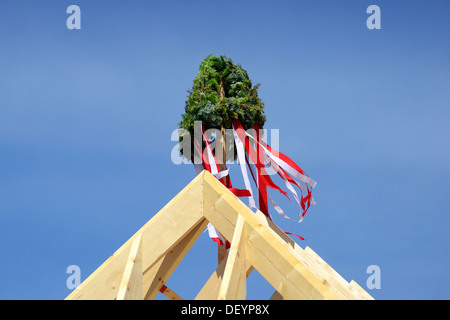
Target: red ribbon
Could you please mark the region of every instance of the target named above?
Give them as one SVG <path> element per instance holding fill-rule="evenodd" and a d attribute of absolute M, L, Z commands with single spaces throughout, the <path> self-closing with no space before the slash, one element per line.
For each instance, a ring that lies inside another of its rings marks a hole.
<path fill-rule="evenodd" d="M 228 188 L 228 190 L 238 197 L 247 197 L 251 195 L 250 191 L 246 189 L 239 189 L 232 187 L 230 176 L 228 174 L 228 178 L 226 179 L 223 178 L 218 180 L 222 183 L 222 184 Z M 206 156 L 205 158 L 204 152 L 201 152 L 202 156 L 202 162 L 205 169 L 209 172 L 211 172 L 211 167 L 207 158 Z M 212 149 L 209 142 L 206 138 L 205 130 L 203 126 L 202 125 L 202 130 L 205 137 L 205 141 L 206 147 L 212 150 Z M 216 165 L 217 171 L 220 172 L 220 168 L 214 153 L 212 153 L 212 156 Z M 226 184 L 225 182 L 224 180 L 226 180 Z"/>
<path fill-rule="evenodd" d="M 258 124 L 254 124 L 255 136 L 255 150 L 249 140 L 239 120 L 235 119 L 233 122 L 233 127 L 237 135 L 245 147 L 247 164 L 250 169 L 251 174 L 258 189 L 258 207 L 261 212 L 271 219 L 268 208 L 268 202 L 267 187 L 277 190 L 288 198 L 287 193 L 274 183 L 265 170 L 264 151 L 262 146 L 301 174 L 307 176 L 303 170 L 292 160 L 282 153 L 271 148 L 268 144 L 261 140 L 260 133 L 260 129 Z M 307 194 L 304 198 L 301 186 L 284 170 L 280 166 L 281 174 L 278 170 L 277 172 L 283 179 L 282 172 L 285 175 L 284 179 L 296 185 L 301 190 L 301 199 L 300 204 L 303 210 L 302 217 L 305 215 L 311 204 L 312 196 L 310 187 L 306 186 Z M 250 190 L 233 188 L 229 174 L 226 179 L 222 178 L 218 180 L 231 192 L 238 197 L 247 197 L 251 196 Z M 211 173 L 211 165 L 208 158 L 200 148 L 196 145 L 197 150 L 201 155 L 203 168 Z M 204 127 L 202 126 L 203 137 L 207 148 L 210 150 L 218 172 L 220 172 L 220 168 L 209 142 L 206 136 Z M 254 165 L 255 163 L 257 180 L 249 162 L 247 154 Z M 224 245 L 223 241 L 219 238 L 211 238 L 219 245 Z M 304 240 L 304 238 L 296 234 L 285 232 L 287 234 L 297 236 L 300 240 Z M 231 244 L 226 241 L 227 250 Z"/>
<path fill-rule="evenodd" d="M 306 240 L 304 238 L 296 234 L 291 233 L 289 232 L 285 232 L 286 234 L 291 235 L 297 236 L 300 240 Z"/>
<path fill-rule="evenodd" d="M 224 245 L 223 241 L 219 238 L 211 238 L 213 241 L 217 243 L 217 245 Z M 231 243 L 230 242 L 226 240 L 225 246 L 226 244 L 226 249 L 229 249 L 231 245 Z"/>
<path fill-rule="evenodd" d="M 259 210 L 269 217 L 267 202 L 267 187 L 277 190 L 283 194 L 289 199 L 286 192 L 273 182 L 272 180 L 265 170 L 264 158 L 264 154 L 261 147 L 257 142 L 256 146 L 256 150 L 254 149 L 246 135 L 244 130 L 239 120 L 235 119 L 233 122 L 233 126 L 240 140 L 244 142 L 244 146 L 253 164 L 254 163 L 256 167 L 258 180 L 257 181 L 253 175 L 254 180 L 258 187 L 259 203 Z M 256 135 L 256 141 L 261 142 L 259 131 L 259 126 L 256 124 L 254 128 Z M 250 165 L 247 159 L 247 163 L 250 168 Z"/>
<path fill-rule="evenodd" d="M 267 216 L 269 216 L 268 207 L 267 191 L 267 187 L 269 183 L 267 178 L 271 179 L 266 173 L 264 167 L 264 154 L 262 149 L 259 144 L 256 144 L 257 149 L 256 160 L 256 165 L 258 180 L 258 202 L 260 211 L 264 213 Z M 253 129 L 255 129 L 256 141 L 260 142 L 259 127 L 256 123 Z"/>

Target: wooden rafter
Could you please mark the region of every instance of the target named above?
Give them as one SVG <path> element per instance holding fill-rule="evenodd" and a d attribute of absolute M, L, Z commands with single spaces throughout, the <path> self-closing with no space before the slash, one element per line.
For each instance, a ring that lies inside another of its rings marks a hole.
<path fill-rule="evenodd" d="M 116 299 L 123 273 L 129 254 L 131 245 L 136 237 L 142 234 L 142 248 L 143 256 L 142 263 L 144 292 L 149 288 L 154 279 L 154 268 L 158 263 L 162 263 L 165 256 L 178 244 L 197 226 L 202 223 L 206 228 L 206 221 L 202 214 L 202 179 L 197 178 L 190 183 L 149 221 L 127 241 L 109 258 L 71 293 L 66 299 L 80 299 L 95 300 L 100 299 L 111 300 Z M 189 206 L 186 206 L 186 200 L 189 200 Z M 157 294 L 160 287 L 155 288 Z"/>
<path fill-rule="evenodd" d="M 223 279 L 220 288 L 218 298 L 220 300 L 241 300 L 245 299 L 246 295 L 246 243 L 245 220 L 239 215 L 236 225 L 235 231 L 232 240 L 230 249 L 225 268 Z"/>
<path fill-rule="evenodd" d="M 221 286 L 226 264 L 227 264 L 227 259 L 228 255 L 226 255 L 217 268 L 212 274 L 195 298 L 195 300 L 216 300 L 219 295 L 219 291 Z M 250 275 L 254 268 L 251 264 L 246 261 L 246 279 Z"/>
<path fill-rule="evenodd" d="M 171 300 L 183 300 L 183 299 L 170 289 L 165 285 L 164 285 L 160 288 L 160 292 L 164 295 Z"/>
<path fill-rule="evenodd" d="M 153 300 L 157 294 L 189 250 L 206 227 L 207 223 L 206 219 L 201 221 L 201 222 L 172 248 L 168 251 L 154 264 L 147 270 L 146 277 L 144 282 L 145 300 Z"/>
<path fill-rule="evenodd" d="M 246 295 L 246 279 L 254 268 L 276 289 L 271 299 L 374 299 L 355 282 L 347 282 L 310 248 L 303 249 L 271 221 L 259 211 L 253 212 L 207 171 L 200 174 L 127 241 L 76 289 L 65 299 L 154 299 L 159 291 L 171 299 L 182 299 L 166 286 L 166 282 L 210 221 L 226 239 L 232 240 L 229 252 L 223 251 L 217 268 L 194 299 L 244 299 Z"/>
<path fill-rule="evenodd" d="M 124 272 L 117 296 L 117 300 L 143 300 L 142 263 L 142 254 L 141 243 L 142 235 L 139 235 L 133 242 L 130 251 L 129 256 Z"/>

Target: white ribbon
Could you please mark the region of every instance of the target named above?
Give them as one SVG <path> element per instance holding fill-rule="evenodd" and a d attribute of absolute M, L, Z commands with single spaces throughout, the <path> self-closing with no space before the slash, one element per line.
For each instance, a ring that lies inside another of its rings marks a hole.
<path fill-rule="evenodd" d="M 227 169 L 228 170 L 224 170 L 219 172 L 213 175 L 216 177 L 216 178 L 220 180 L 222 178 L 226 176 L 228 176 L 229 170 Z"/>
<path fill-rule="evenodd" d="M 214 226 L 210 223 L 208 223 L 207 227 L 208 233 L 210 238 L 219 238 L 222 242 L 224 245 L 226 242 L 226 240 Z"/>
<path fill-rule="evenodd" d="M 203 134 L 203 139 L 207 142 L 206 145 L 206 153 L 211 170 L 211 174 L 213 174 L 216 178 L 220 180 L 222 178 L 226 176 L 228 176 L 229 172 L 228 170 L 225 170 L 218 172 L 217 165 L 209 143 L 206 135 L 204 131 Z M 194 138 L 194 145 L 197 150 L 201 155 L 202 153 L 201 147 L 198 144 L 198 143 Z M 195 170 L 198 170 L 197 166 Z"/>
<path fill-rule="evenodd" d="M 235 144 L 237 151 L 238 159 L 240 166 L 246 189 L 250 191 L 249 204 L 249 206 L 252 210 L 253 208 L 257 209 L 256 204 L 254 199 L 252 190 L 250 182 L 248 176 L 248 174 L 246 166 L 245 155 L 244 146 L 242 142 L 239 138 L 237 134 L 235 128 L 233 131 L 234 136 Z"/>
<path fill-rule="evenodd" d="M 275 210 L 283 217 L 290 220 L 295 221 L 295 220 L 286 215 L 279 205 L 273 200 L 269 194 L 268 193 L 268 198 Z"/>
<path fill-rule="evenodd" d="M 282 178 L 285 182 L 287 188 L 290 190 L 294 197 L 296 201 L 300 207 L 301 208 L 300 199 L 299 201 L 298 195 L 292 185 L 287 179 L 283 171 L 281 170 L 280 170 L 279 166 L 270 159 L 269 160 L 269 165 L 278 173 L 279 173 Z M 299 222 L 301 222 L 303 219 L 301 210 L 300 208 L 300 218 Z M 300 186 L 304 188 L 306 188 L 306 187 L 300 184 L 297 184 Z"/>
<path fill-rule="evenodd" d="M 266 154 L 272 159 L 283 169 L 301 181 L 302 181 L 310 185 L 314 188 L 315 187 L 317 183 L 312 179 L 302 174 L 278 157 L 274 155 L 251 135 L 249 133 L 245 132 L 248 137 L 250 137 L 263 148 Z"/>
<path fill-rule="evenodd" d="M 247 136 L 251 138 L 262 147 L 265 153 L 265 158 L 272 169 L 274 169 L 282 178 L 285 182 L 286 186 L 293 195 L 300 208 L 300 218 L 299 222 L 303 221 L 302 213 L 302 209 L 298 195 L 292 185 L 288 180 L 286 176 L 280 167 L 290 173 L 297 178 L 302 181 L 309 184 L 314 188 L 316 184 L 316 182 L 310 178 L 300 173 L 284 161 L 278 157 L 272 154 L 266 147 L 256 140 L 253 136 L 246 132 L 245 132 Z M 271 203 L 274 207 L 277 212 L 284 217 L 290 219 L 274 201 L 270 197 L 268 194 L 269 199 Z M 294 181 L 298 187 L 303 189 L 307 189 L 306 186 L 299 183 L 294 179 Z M 311 196 L 311 205 L 314 205 L 315 203 Z"/>
<path fill-rule="evenodd" d="M 214 158 L 211 147 L 210 146 L 205 132 L 203 132 L 203 139 L 205 140 L 206 144 L 206 150 L 209 164 L 211 168 L 211 173 L 214 175 L 218 174 L 217 166 L 215 161 Z"/>
<path fill-rule="evenodd" d="M 284 213 L 284 212 L 278 204 L 271 198 L 269 194 L 267 194 L 268 196 L 268 198 L 275 210 L 283 217 L 287 219 L 295 221 Z M 256 180 L 257 178 L 254 173 L 249 161 L 249 168 L 253 178 Z M 256 181 L 255 181 L 256 183 L 258 182 Z M 247 158 L 247 153 L 246 156 Z"/>

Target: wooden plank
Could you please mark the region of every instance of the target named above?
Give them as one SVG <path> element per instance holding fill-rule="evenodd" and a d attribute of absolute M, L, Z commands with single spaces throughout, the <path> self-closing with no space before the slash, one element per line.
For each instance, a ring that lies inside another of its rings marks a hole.
<path fill-rule="evenodd" d="M 159 291 L 164 295 L 171 300 L 183 300 L 182 298 L 170 289 L 165 285 L 163 285 Z"/>
<path fill-rule="evenodd" d="M 362 297 L 362 299 L 367 300 L 374 300 L 374 298 L 365 290 L 355 281 L 353 280 L 351 280 L 350 285 L 353 289 L 354 290 L 358 292 Z"/>
<path fill-rule="evenodd" d="M 242 275 L 242 260 L 247 259 L 246 265 L 247 277 L 255 265 L 259 271 L 278 292 L 273 296 L 288 299 L 335 299 L 352 298 L 348 293 L 369 299 L 374 299 L 353 281 L 349 284 L 338 277 L 328 265 L 302 249 L 289 237 L 260 212 L 254 213 L 209 173 L 205 171 L 199 175 L 137 232 L 77 288 L 65 299 L 105 299 L 126 298 L 126 294 L 117 295 L 124 287 L 131 288 L 132 276 L 124 276 L 129 273 L 129 269 L 137 268 L 138 263 L 129 261 L 135 254 L 134 242 L 139 238 L 139 250 L 145 253 L 142 258 L 141 268 L 143 272 L 142 281 L 146 298 L 153 298 L 160 289 L 205 227 L 209 220 L 224 237 L 230 239 L 240 234 L 238 241 L 231 241 L 237 246 L 242 246 L 246 238 L 244 250 L 238 248 L 233 251 L 234 259 L 224 259 L 195 299 L 219 297 L 219 291 L 223 286 L 221 298 L 245 296 L 245 279 Z M 244 221 L 239 223 L 245 225 L 245 231 L 235 233 L 238 217 Z M 224 282 L 225 270 L 230 274 Z M 245 257 L 238 256 L 243 252 Z"/>
<path fill-rule="evenodd" d="M 364 297 L 356 290 L 337 272 L 330 266 L 316 253 L 309 247 L 306 247 L 304 251 L 309 258 L 312 264 L 320 277 L 321 277 L 327 281 L 331 284 L 344 295 L 346 299 L 357 300 L 364 299 Z"/>
<path fill-rule="evenodd" d="M 283 298 L 279 292 L 277 291 L 275 291 L 272 296 L 271 296 L 269 300 L 283 300 Z"/>
<path fill-rule="evenodd" d="M 310 251 L 306 252 L 271 221 L 264 216 L 261 212 L 257 211 L 255 214 L 260 220 L 261 224 L 271 229 L 281 240 L 286 242 L 295 252 L 295 254 L 299 260 L 303 262 L 318 280 L 328 287 L 339 299 L 363 299 L 362 295 L 358 293 L 355 289 L 317 255 L 312 255 Z"/>
<path fill-rule="evenodd" d="M 285 242 L 288 246 L 292 248 L 297 259 L 303 263 L 314 276 L 318 280 L 323 284 L 329 288 L 338 299 L 347 299 L 346 295 L 342 293 L 340 289 L 335 287 L 334 282 L 326 275 L 325 271 L 306 254 L 302 248 L 283 231 L 272 221 L 265 216 L 262 212 L 256 210 L 255 214 L 262 223 L 268 228 L 273 231 L 276 237 Z M 283 299 L 280 293 L 276 291 L 270 299 Z"/>
<path fill-rule="evenodd" d="M 336 294 L 339 299 L 361 299 L 361 296 L 352 289 L 349 283 L 316 254 L 311 248 L 307 247 L 303 250 L 296 242 L 286 236 L 284 232 L 270 220 L 265 217 L 260 211 L 255 212 L 261 221 L 264 221 L 265 225 L 271 229 L 281 238 L 289 244 L 294 250 L 299 260 L 303 261 L 307 265 L 309 269 L 315 276 L 318 279 L 329 286 L 332 291 Z"/>
<path fill-rule="evenodd" d="M 202 193 L 203 195 L 203 174 L 200 174 L 193 180 L 149 221 L 127 241 L 108 259 L 95 271 L 76 289 L 65 298 L 69 300 L 76 299 L 81 299 L 94 300 L 99 299 L 112 300 L 116 298 L 124 270 L 130 250 L 131 245 L 136 237 L 142 234 L 142 250 L 144 254 L 142 263 L 142 267 L 144 271 L 144 278 L 146 272 L 163 257 L 187 234 L 199 223 L 204 220 L 202 212 L 203 212 Z"/>
<path fill-rule="evenodd" d="M 259 233 L 257 229 L 249 230 L 249 235 L 250 239 L 247 251 L 249 260 L 267 281 L 287 300 L 301 300 L 341 299 L 330 287 L 328 283 L 320 281 L 311 271 L 309 267 L 301 261 L 288 249 L 283 244 L 274 242 L 277 241 L 268 234 Z"/>
<path fill-rule="evenodd" d="M 223 274 L 225 269 L 228 253 L 221 261 L 216 269 L 212 274 L 195 298 L 195 300 L 217 300 L 221 283 L 223 278 Z"/>
<path fill-rule="evenodd" d="M 349 299 L 349 292 L 343 292 L 341 287 L 337 286 L 335 282 L 332 278 L 328 277 L 327 273 L 316 263 L 306 255 L 303 249 L 294 241 L 289 237 L 277 226 L 270 220 L 265 217 L 261 212 L 257 211 L 255 214 L 264 224 L 267 227 L 272 231 L 273 231 L 275 236 L 279 238 L 279 240 L 283 242 L 293 249 L 293 252 L 296 257 L 312 274 L 318 281 L 324 285 L 334 294 L 337 299 Z M 279 291 L 278 294 L 282 294 Z"/>
<path fill-rule="evenodd" d="M 226 244 L 219 244 L 218 247 L 218 264 L 220 264 L 223 259 L 227 256 L 227 253 Z"/>
<path fill-rule="evenodd" d="M 206 219 L 203 219 L 186 235 L 172 248 L 154 264 L 150 268 L 145 271 L 144 275 L 143 284 L 145 296 L 145 300 L 153 300 L 157 294 L 179 264 L 206 227 L 208 222 Z"/>
<path fill-rule="evenodd" d="M 195 300 L 217 300 L 219 292 L 222 281 L 227 259 L 228 254 L 227 252 L 227 256 L 221 261 L 219 265 L 204 285 L 195 298 Z M 254 268 L 247 260 L 246 265 L 246 277 L 248 277 L 254 269 Z"/>
<path fill-rule="evenodd" d="M 204 216 L 227 238 L 232 238 L 237 218 L 240 214 L 245 220 L 246 224 L 247 243 L 246 258 L 277 291 L 286 299 L 335 299 L 340 298 L 336 293 L 332 291 L 328 283 L 323 283 L 314 276 L 307 266 L 307 262 L 298 257 L 289 242 L 293 242 L 286 234 L 280 235 L 267 226 L 267 221 L 263 221 L 210 174 L 205 174 L 204 181 Z"/>
<path fill-rule="evenodd" d="M 131 247 L 127 264 L 126 264 L 121 284 L 118 291 L 117 300 L 142 300 L 143 298 L 142 277 L 143 273 L 142 266 L 142 256 L 141 243 L 142 235 L 139 235 L 133 242 Z"/>
<path fill-rule="evenodd" d="M 245 229 L 245 220 L 239 215 L 231 244 L 230 251 L 227 259 L 223 279 L 220 288 L 218 298 L 220 300 L 241 300 L 245 299 L 246 293 L 246 248 L 245 244 L 246 240 Z"/>

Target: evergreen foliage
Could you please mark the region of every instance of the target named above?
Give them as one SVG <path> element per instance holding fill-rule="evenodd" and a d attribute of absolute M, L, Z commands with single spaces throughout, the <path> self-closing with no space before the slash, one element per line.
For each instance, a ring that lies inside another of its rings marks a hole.
<path fill-rule="evenodd" d="M 199 68 L 198 74 L 194 80 L 192 90 L 188 91 L 189 95 L 185 105 L 185 111 L 179 124 L 179 128 L 187 130 L 193 139 L 194 135 L 194 121 L 201 121 L 206 131 L 213 128 L 220 130 L 231 129 L 233 119 L 238 119 L 245 130 L 252 128 L 257 123 L 262 129 L 266 119 L 264 112 L 264 104 L 258 96 L 257 92 L 260 84 L 253 86 L 246 70 L 239 65 L 234 63 L 231 59 L 223 55 L 219 57 L 214 55 L 210 55 L 204 59 Z M 180 146 L 183 139 L 183 134 L 181 129 L 180 138 Z M 180 152 L 184 153 L 182 147 Z"/>

